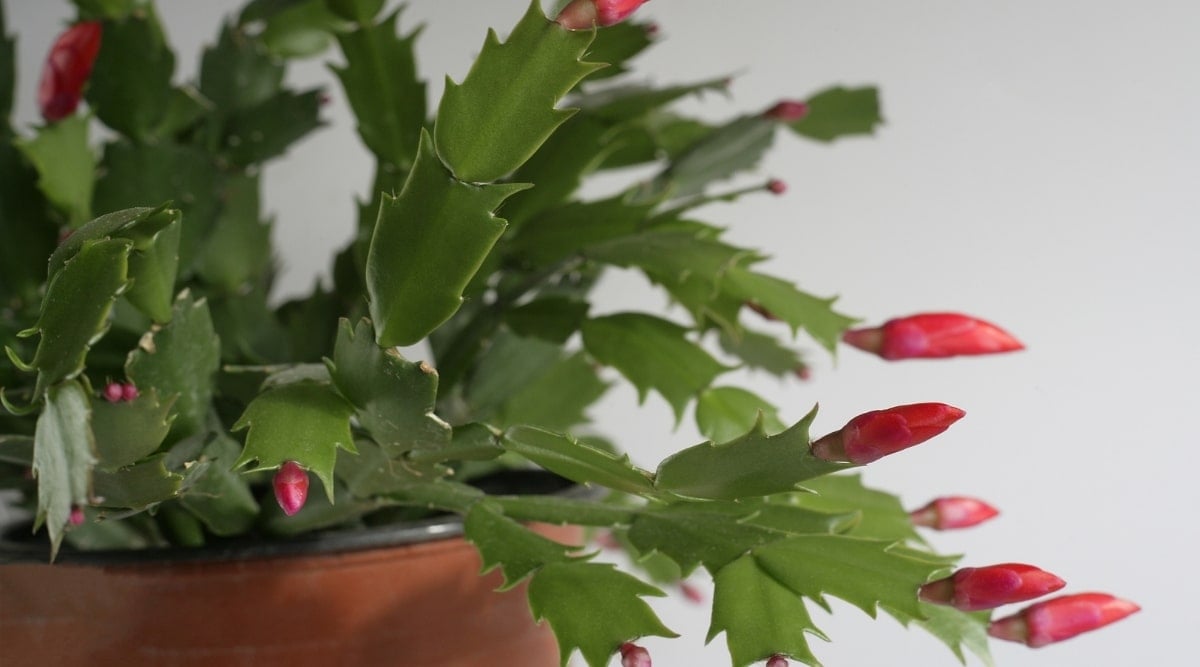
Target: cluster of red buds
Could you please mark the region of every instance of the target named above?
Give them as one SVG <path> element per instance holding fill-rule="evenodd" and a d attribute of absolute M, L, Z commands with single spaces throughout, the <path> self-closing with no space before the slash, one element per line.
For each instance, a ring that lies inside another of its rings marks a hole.
<path fill-rule="evenodd" d="M 121 383 L 111 382 L 106 385 L 102 391 L 103 398 L 111 403 L 124 402 L 131 402 L 139 397 L 139 392 L 136 386 L 132 383 Z"/>
<path fill-rule="evenodd" d="M 309 484 L 308 475 L 302 467 L 294 461 L 286 461 L 278 470 L 273 478 L 273 488 L 275 497 L 280 507 L 287 516 L 292 516 L 301 510 L 306 502 Z"/>
<path fill-rule="evenodd" d="M 555 21 L 565 28 L 571 30 L 583 30 L 614 25 L 624 20 L 648 0 L 573 0 L 561 10 Z"/>
<path fill-rule="evenodd" d="M 101 22 L 96 21 L 76 23 L 62 33 L 51 47 L 46 58 L 38 89 L 38 104 L 43 118 L 49 122 L 57 121 L 74 113 L 82 97 L 84 87 L 89 79 L 100 48 L 102 32 Z"/>

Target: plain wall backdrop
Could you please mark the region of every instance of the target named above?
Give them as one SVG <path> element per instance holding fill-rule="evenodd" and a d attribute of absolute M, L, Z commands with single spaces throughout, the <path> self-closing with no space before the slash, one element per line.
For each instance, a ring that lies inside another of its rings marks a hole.
<path fill-rule="evenodd" d="M 1005 667 L 1193 665 L 1198 494 L 1195 483 L 1200 366 L 1196 288 L 1200 285 L 1200 130 L 1200 5 L 1186 0 L 846 0 L 831 3 L 812 0 L 656 0 L 639 11 L 660 24 L 661 43 L 636 62 L 643 78 L 665 83 L 732 74 L 732 100 L 713 95 L 685 109 L 717 120 L 836 84 L 879 84 L 886 123 L 875 136 L 819 145 L 780 132 L 774 151 L 751 181 L 775 175 L 789 183 L 788 193 L 707 208 L 703 218 L 730 227 L 729 239 L 770 251 L 770 269 L 818 295 L 841 295 L 840 309 L 872 323 L 922 310 L 960 310 L 998 322 L 1029 345 L 1024 353 L 988 358 L 890 364 L 844 348 L 836 362 L 811 344 L 812 381 L 782 383 L 761 375 L 735 376 L 796 420 L 820 400 L 816 432 L 833 430 L 860 411 L 933 399 L 966 408 L 969 416 L 936 441 L 869 466 L 866 482 L 896 491 L 910 507 L 947 493 L 977 494 L 1003 510 L 1000 519 L 971 531 L 932 536 L 937 548 L 967 554 L 964 564 L 1029 561 L 1065 577 L 1069 592 L 1104 590 L 1140 602 L 1143 612 L 1102 632 L 1036 651 L 996 642 L 994 656 Z M 295 66 L 293 83 L 325 83 L 334 100 L 323 112 L 330 123 L 266 171 L 267 202 L 284 265 L 280 297 L 306 291 L 352 232 L 355 194 L 365 191 L 371 168 L 337 83 L 325 67 L 332 55 Z M 401 19 L 405 30 L 427 23 L 417 48 L 435 100 L 445 73 L 461 80 L 490 25 L 504 35 L 526 7 L 526 0 L 413 0 Z M 813 615 L 834 642 L 812 641 L 827 666 L 951 666 L 957 660 L 934 639 L 839 604 L 833 617 Z M 649 467 L 674 449 L 700 442 L 689 416 L 676 431 L 664 402 L 652 395 L 640 411 L 633 390 L 619 387 L 593 414 L 595 425 Z M 9 31 L 19 33 L 19 124 L 36 122 L 33 94 L 41 58 L 72 10 L 63 0 L 7 0 Z M 722 637 L 703 647 L 708 611 L 673 597 L 655 604 L 681 640 L 646 640 L 658 667 L 728 664 Z M 200 46 L 211 41 L 235 0 L 159 0 L 169 37 L 179 52 L 177 80 L 193 78 Z M 600 289 L 598 310 L 660 308 L 665 299 L 634 275 L 615 275 Z"/>

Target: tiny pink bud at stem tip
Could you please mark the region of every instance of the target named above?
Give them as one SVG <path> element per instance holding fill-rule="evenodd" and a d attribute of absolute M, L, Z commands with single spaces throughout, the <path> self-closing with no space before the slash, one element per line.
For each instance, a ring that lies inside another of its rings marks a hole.
<path fill-rule="evenodd" d="M 80 506 L 76 505 L 71 508 L 68 519 L 69 526 L 78 526 L 83 524 L 85 520 L 84 512 Z"/>
<path fill-rule="evenodd" d="M 765 667 L 788 667 L 788 662 L 785 656 L 777 654 L 767 660 Z"/>
<path fill-rule="evenodd" d="M 686 582 L 682 582 L 680 585 L 680 589 L 685 598 L 690 602 L 694 604 L 703 604 L 705 601 L 705 596 L 701 590 L 695 586 Z"/>
<path fill-rule="evenodd" d="M 614 25 L 624 20 L 648 0 L 573 0 L 560 12 L 555 21 L 568 30 L 581 30 Z"/>
<path fill-rule="evenodd" d="M 766 189 L 773 194 L 778 195 L 784 194 L 787 190 L 787 185 L 782 180 L 776 179 L 770 179 L 766 185 Z"/>
<path fill-rule="evenodd" d="M 1083 633 L 1100 628 L 1120 620 L 1140 610 L 1137 604 L 1103 593 L 1083 593 L 1059 597 L 1032 605 L 1013 615 L 992 621 L 987 633 L 994 638 L 1023 643 L 1030 647 L 1037 648 L 1068 639 Z"/>
<path fill-rule="evenodd" d="M 984 567 L 960 569 L 949 577 L 924 584 L 918 591 L 919 599 L 926 602 L 951 606 L 962 611 L 975 611 L 993 609 L 1002 605 L 1030 600 L 1061 589 L 1066 584 L 1061 578 L 1034 566 L 1018 563 L 1006 563 Z"/>
<path fill-rule="evenodd" d="M 784 100 L 777 103 L 768 109 L 763 113 L 763 117 L 781 122 L 794 122 L 802 119 L 808 115 L 809 107 L 805 102 L 792 100 Z"/>
<path fill-rule="evenodd" d="M 116 403 L 122 400 L 124 395 L 124 391 L 122 385 L 118 383 L 108 383 L 104 388 L 102 392 L 104 399 L 111 403 Z"/>
<path fill-rule="evenodd" d="M 273 487 L 276 500 L 283 511 L 288 517 L 296 514 L 305 505 L 309 483 L 308 474 L 294 461 L 287 461 L 279 469 L 273 479 Z"/>
<path fill-rule="evenodd" d="M 909 514 L 913 525 L 941 530 L 960 529 L 974 526 L 991 519 L 999 514 L 998 510 L 981 500 L 975 498 L 962 496 L 949 496 L 937 498 Z"/>
<path fill-rule="evenodd" d="M 630 642 L 626 642 L 621 645 L 619 649 L 621 657 L 621 663 L 622 667 L 652 667 L 651 657 L 648 651 L 643 647 L 637 645 Z"/>
<path fill-rule="evenodd" d="M 862 465 L 921 443 L 943 432 L 966 414 L 963 410 L 943 403 L 921 403 L 899 406 L 865 413 L 852 419 L 840 430 L 825 436 L 812 443 L 811 452 L 815 457 L 832 462 L 846 462 Z"/>
<path fill-rule="evenodd" d="M 139 391 L 133 383 L 126 383 L 121 386 L 121 397 L 123 401 L 131 402 L 137 399 L 139 395 Z"/>

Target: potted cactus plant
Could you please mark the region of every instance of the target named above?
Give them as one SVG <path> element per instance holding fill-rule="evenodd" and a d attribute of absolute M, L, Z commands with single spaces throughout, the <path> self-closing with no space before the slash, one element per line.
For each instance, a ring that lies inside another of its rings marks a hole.
<path fill-rule="evenodd" d="M 872 132 L 880 120 L 876 90 L 833 86 L 715 124 L 683 116 L 675 102 L 726 86 L 723 78 L 660 87 L 626 81 L 634 57 L 653 44 L 653 25 L 631 18 L 641 0 L 572 0 L 547 11 L 536 0 L 503 39 L 489 33 L 469 74 L 430 105 L 415 66 L 416 33 L 380 0 L 253 0 L 219 29 L 192 82 L 175 81 L 173 52 L 148 0 L 76 0 L 79 18 L 50 45 L 37 96 L 45 123 L 21 129 L 10 122 L 14 40 L 0 22 L 0 334 L 9 362 L 0 368 L 0 482 L 32 520 L 7 531 L 0 547 L 0 640 L 20 664 L 74 664 L 98 657 L 153 662 L 347 660 L 355 664 L 565 664 L 576 650 L 589 666 L 651 664 L 639 637 L 673 635 L 643 599 L 701 569 L 714 579 L 710 639 L 724 634 L 733 665 L 818 664 L 805 636 L 820 633 L 807 611 L 830 596 L 926 629 L 961 658 L 967 650 L 988 661 L 987 636 L 1041 646 L 1105 625 L 1138 610 L 1134 604 L 1100 592 L 1061 595 L 993 620 L 992 609 L 1039 598 L 1065 586 L 1057 576 L 1022 562 L 954 569 L 957 558 L 933 552 L 916 528 L 963 529 L 996 514 L 978 498 L 942 497 L 913 512 L 849 471 L 938 436 L 966 413 L 943 402 L 913 402 L 860 414 L 832 434 L 809 433 L 816 410 L 788 425 L 760 395 L 718 381 L 731 368 L 748 367 L 783 377 L 805 374 L 797 335 L 833 354 L 840 343 L 893 360 L 1015 352 L 1023 345 L 998 325 L 961 313 L 922 313 L 867 327 L 789 280 L 760 271 L 761 251 L 732 244 L 701 217 L 706 203 L 784 192 L 775 178 L 733 189 L 724 181 L 751 170 L 780 135 L 824 142 Z M 341 52 L 334 72 L 376 166 L 370 201 L 360 201 L 357 234 L 333 254 L 333 282 L 283 304 L 271 299 L 275 270 L 259 192 L 261 170 L 320 125 L 325 90 L 294 91 L 282 83 L 289 60 L 330 49 Z M 614 381 L 662 396 L 681 420 L 690 408 L 705 440 L 643 470 L 587 423 L 586 411 Z M 613 266 L 640 271 L 678 306 L 669 313 L 592 314 L 589 297 L 600 276 Z M 582 546 L 582 528 L 633 555 L 634 568 L 618 569 Z M 614 196 L 590 197 L 584 185 L 598 173 L 636 174 Z M 231 602 L 251 580 L 257 592 L 254 606 Z M 407 358 L 398 347 L 426 344 L 428 358 Z M 767 334 L 764 321 L 783 322 L 792 339 Z M 435 630 L 438 615 L 466 625 Z"/>

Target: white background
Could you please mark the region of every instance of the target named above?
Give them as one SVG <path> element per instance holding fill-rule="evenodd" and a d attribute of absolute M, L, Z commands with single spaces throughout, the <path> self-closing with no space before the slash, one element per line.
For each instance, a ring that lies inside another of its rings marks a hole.
<path fill-rule="evenodd" d="M 886 124 L 875 137 L 819 146 L 782 133 L 757 179 L 777 175 L 791 186 L 784 198 L 765 196 L 705 211 L 708 220 L 731 227 L 730 239 L 772 252 L 770 269 L 821 295 L 841 294 L 840 309 L 871 322 L 924 310 L 959 310 L 997 321 L 1027 342 L 1028 352 L 991 358 L 889 364 L 845 348 L 836 364 L 811 344 L 815 373 L 810 383 L 781 383 L 763 376 L 740 377 L 795 420 L 820 400 L 816 430 L 824 433 L 864 410 L 927 399 L 954 403 L 969 415 L 944 436 L 867 469 L 867 482 L 898 491 L 910 507 L 947 492 L 975 494 L 1003 509 L 1000 519 L 972 531 L 934 536 L 938 548 L 967 554 L 966 564 L 1017 561 L 1035 563 L 1068 579 L 1068 592 L 1108 591 L 1139 602 L 1145 611 L 1107 630 L 1035 652 L 1010 643 L 993 647 L 1000 666 L 1194 665 L 1197 522 L 1195 485 L 1200 364 L 1197 304 L 1200 198 L 1200 76 L 1200 8 L 1188 0 L 909 0 L 786 1 L 656 0 L 641 11 L 661 24 L 662 43 L 638 62 L 645 77 L 662 83 L 736 74 L 731 102 L 714 96 L 688 110 L 716 119 L 763 108 L 780 97 L 800 97 L 831 84 L 880 84 Z M 335 101 L 324 111 L 331 124 L 267 170 L 267 200 L 285 265 L 281 295 L 306 291 L 354 226 L 351 196 L 367 187 L 371 165 L 356 136 L 341 91 L 320 62 L 307 62 L 293 74 L 296 84 L 326 83 Z M 504 33 L 525 8 L 525 0 L 414 0 L 401 24 L 428 23 L 418 45 L 433 97 L 445 73 L 461 80 L 489 25 Z M 815 614 L 834 642 L 813 647 L 827 665 L 954 666 L 956 660 L 935 640 L 841 606 L 833 618 Z M 668 408 L 655 396 L 638 412 L 633 391 L 621 389 L 595 412 L 597 428 L 617 438 L 644 466 L 699 440 L 688 417 L 674 433 Z M 33 91 L 40 60 L 69 11 L 64 2 L 8 0 L 9 30 L 20 32 L 20 121 L 34 122 Z M 722 639 L 703 648 L 707 612 L 675 597 L 657 605 L 681 640 L 646 640 L 659 667 L 726 664 Z M 178 78 L 194 76 L 197 49 L 215 36 L 219 18 L 238 3 L 160 0 L 170 38 L 181 53 Z M 659 308 L 664 300 L 632 276 L 618 276 L 601 291 L 601 308 Z"/>

